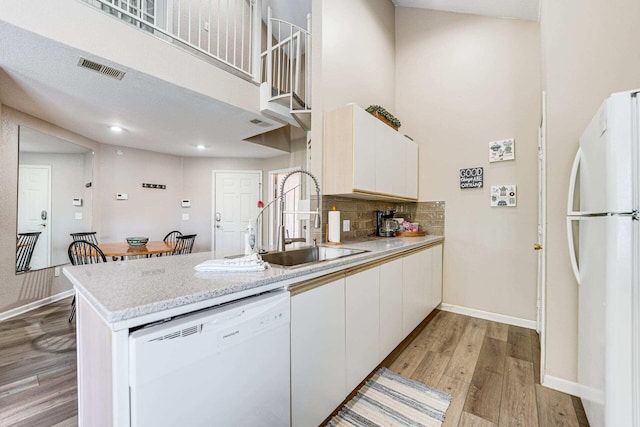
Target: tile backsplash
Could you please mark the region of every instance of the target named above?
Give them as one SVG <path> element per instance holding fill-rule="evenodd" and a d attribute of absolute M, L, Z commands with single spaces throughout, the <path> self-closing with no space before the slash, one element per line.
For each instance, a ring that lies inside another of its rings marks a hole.
<path fill-rule="evenodd" d="M 350 231 L 342 232 L 342 240 L 357 239 L 366 237 L 375 232 L 375 210 L 387 210 L 392 209 L 396 210 L 396 217 L 403 217 L 408 220 L 420 223 L 422 229 L 433 235 L 444 235 L 444 221 L 445 201 L 423 202 L 408 202 L 398 203 L 386 201 L 368 200 L 334 196 L 322 196 L 322 220 L 323 228 L 322 233 L 323 241 L 325 241 L 325 226 L 328 220 L 328 212 L 334 205 L 341 213 L 341 221 L 350 220 Z"/>

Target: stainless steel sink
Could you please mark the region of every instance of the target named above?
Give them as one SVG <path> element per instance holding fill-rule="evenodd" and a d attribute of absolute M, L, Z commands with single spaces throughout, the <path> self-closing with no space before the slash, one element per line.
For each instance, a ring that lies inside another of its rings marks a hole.
<path fill-rule="evenodd" d="M 285 251 L 269 253 L 262 255 L 262 259 L 266 262 L 277 265 L 287 267 L 298 267 L 309 264 L 332 260 L 340 258 L 368 252 L 368 250 L 329 247 L 321 246 L 315 247 L 311 246 L 297 249 L 293 249 Z"/>

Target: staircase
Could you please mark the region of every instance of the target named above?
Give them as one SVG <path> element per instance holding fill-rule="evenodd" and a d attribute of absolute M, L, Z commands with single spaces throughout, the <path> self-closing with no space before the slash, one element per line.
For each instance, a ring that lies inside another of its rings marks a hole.
<path fill-rule="evenodd" d="M 267 21 L 267 50 L 261 54 L 262 72 L 260 91 L 260 108 L 263 113 L 307 131 L 311 130 L 311 16 L 307 15 L 307 26 L 306 30 L 291 23 L 273 18 L 269 7 Z"/>

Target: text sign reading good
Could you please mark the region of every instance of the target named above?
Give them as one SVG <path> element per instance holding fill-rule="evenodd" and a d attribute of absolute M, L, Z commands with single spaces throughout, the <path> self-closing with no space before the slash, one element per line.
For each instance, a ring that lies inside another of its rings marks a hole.
<path fill-rule="evenodd" d="M 479 188 L 483 187 L 483 167 L 477 167 L 475 168 L 470 168 L 460 169 L 460 189 Z"/>

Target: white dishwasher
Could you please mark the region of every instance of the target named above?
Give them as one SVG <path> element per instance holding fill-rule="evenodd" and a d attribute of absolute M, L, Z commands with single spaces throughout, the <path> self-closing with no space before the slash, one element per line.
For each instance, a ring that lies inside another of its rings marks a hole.
<path fill-rule="evenodd" d="M 132 427 L 165 426 L 290 426 L 290 293 L 281 290 L 267 293 L 192 314 L 140 329 L 130 334 L 130 387 L 131 423 Z"/>

